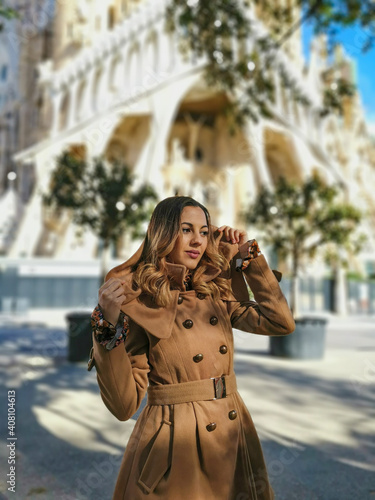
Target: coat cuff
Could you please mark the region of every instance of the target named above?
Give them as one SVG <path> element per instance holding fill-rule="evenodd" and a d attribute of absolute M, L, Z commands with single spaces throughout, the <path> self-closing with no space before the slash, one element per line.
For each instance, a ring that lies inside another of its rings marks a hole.
<path fill-rule="evenodd" d="M 105 320 L 99 303 L 95 308 L 91 316 L 91 326 L 96 339 L 101 345 L 105 346 L 107 350 L 110 350 L 124 342 L 129 330 L 129 326 L 128 319 L 122 310 L 119 314 L 116 325 L 114 326 L 109 322 Z"/>

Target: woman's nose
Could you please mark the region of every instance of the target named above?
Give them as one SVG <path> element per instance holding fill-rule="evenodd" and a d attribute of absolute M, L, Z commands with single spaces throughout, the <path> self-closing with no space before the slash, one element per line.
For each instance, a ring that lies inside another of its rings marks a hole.
<path fill-rule="evenodd" d="M 198 244 L 202 245 L 203 237 L 199 232 L 199 234 L 195 234 L 193 233 L 191 241 L 191 243 Z"/>

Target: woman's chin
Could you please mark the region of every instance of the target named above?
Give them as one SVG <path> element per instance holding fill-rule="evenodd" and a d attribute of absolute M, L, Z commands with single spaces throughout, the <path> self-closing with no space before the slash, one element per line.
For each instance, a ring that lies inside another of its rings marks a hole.
<path fill-rule="evenodd" d="M 192 259 L 187 259 L 189 260 L 184 260 L 183 264 L 187 269 L 192 270 L 196 269 L 199 263 L 198 258 L 197 261 L 196 261 Z"/>

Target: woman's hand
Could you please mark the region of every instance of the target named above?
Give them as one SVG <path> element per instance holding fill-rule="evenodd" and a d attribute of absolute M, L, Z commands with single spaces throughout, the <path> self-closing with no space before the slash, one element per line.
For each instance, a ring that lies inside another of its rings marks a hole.
<path fill-rule="evenodd" d="M 223 236 L 225 236 L 227 240 L 227 241 L 231 241 L 233 243 L 238 243 L 236 244 L 241 245 L 244 243 L 248 241 L 247 231 L 232 228 L 229 226 L 225 226 L 225 225 L 220 227 L 216 230 L 223 232 Z"/>
<path fill-rule="evenodd" d="M 120 311 L 121 306 L 123 302 L 126 297 L 123 286 L 124 282 L 117 278 L 111 278 L 101 286 L 99 290 L 99 305 L 102 309 L 105 320 L 109 322 L 115 326 L 117 322 Z"/>

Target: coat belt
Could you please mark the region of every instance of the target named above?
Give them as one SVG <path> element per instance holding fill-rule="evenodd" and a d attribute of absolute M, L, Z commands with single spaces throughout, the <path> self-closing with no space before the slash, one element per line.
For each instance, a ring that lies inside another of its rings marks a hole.
<path fill-rule="evenodd" d="M 237 391 L 236 377 L 233 372 L 232 374 L 219 377 L 186 382 L 176 384 L 172 384 L 149 386 L 147 391 L 148 397 L 148 405 L 163 405 L 185 403 L 195 401 L 199 401 L 221 399 L 232 393 Z"/>

